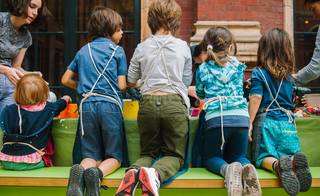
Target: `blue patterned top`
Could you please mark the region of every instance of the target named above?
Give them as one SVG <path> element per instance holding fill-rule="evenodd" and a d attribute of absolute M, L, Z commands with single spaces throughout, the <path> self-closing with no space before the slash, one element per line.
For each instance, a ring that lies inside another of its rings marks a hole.
<path fill-rule="evenodd" d="M 244 72 L 246 65 L 238 61 L 236 57 L 231 57 L 229 61 L 225 66 L 221 66 L 217 65 L 214 61 L 207 61 L 200 65 L 197 71 L 196 76 L 196 92 L 198 97 L 207 101 L 210 99 L 219 97 L 227 97 L 222 99 L 221 103 L 223 111 L 223 115 L 231 115 L 248 116 L 248 112 L 247 101 L 243 96 L 244 94 L 243 90 Z M 216 100 L 209 103 L 205 109 L 206 113 L 206 120 L 216 117 L 221 116 L 220 107 L 220 101 Z"/>

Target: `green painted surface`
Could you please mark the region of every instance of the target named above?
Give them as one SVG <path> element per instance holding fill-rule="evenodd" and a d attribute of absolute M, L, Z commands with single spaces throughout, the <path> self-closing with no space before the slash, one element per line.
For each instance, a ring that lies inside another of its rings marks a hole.
<path fill-rule="evenodd" d="M 64 119 L 60 120 L 55 120 L 53 133 L 55 140 L 57 148 L 55 159 L 55 165 L 60 166 L 68 166 L 72 163 L 71 159 L 73 143 L 77 124 L 77 119 Z M 306 154 L 309 160 L 310 166 L 320 166 L 320 148 L 318 148 L 318 142 L 320 138 L 320 117 L 315 117 L 313 118 L 303 118 L 297 119 L 296 123 L 298 128 L 301 144 L 303 150 Z M 138 131 L 138 126 L 136 120 L 125 120 L 126 134 L 128 143 L 129 157 L 130 163 L 132 163 L 139 157 L 140 147 L 139 145 L 140 141 Z M 198 119 L 192 119 L 190 122 L 190 131 L 191 145 L 193 140 L 198 123 Z"/>
<path fill-rule="evenodd" d="M 68 178 L 69 172 L 70 167 L 51 167 L 45 168 L 35 170 L 25 171 L 12 171 L 0 169 L 0 177 L 17 177 L 24 178 L 28 177 L 39 178 Z M 214 174 L 203 168 L 190 168 L 189 171 L 178 177 L 177 179 L 192 180 L 192 179 L 215 180 L 219 180 L 223 178 L 218 175 Z M 261 169 L 257 169 L 259 178 L 264 179 L 277 179 L 277 177 L 272 173 Z M 106 179 L 122 179 L 125 172 L 125 168 L 120 168 L 115 172 L 104 178 Z M 312 167 L 311 170 L 313 178 L 320 179 L 320 167 Z"/>
<path fill-rule="evenodd" d="M 56 188 L 52 187 L 48 188 L 44 187 L 0 187 L 0 195 L 3 196 L 41 196 L 45 195 L 46 196 L 62 196 L 66 195 L 66 188 Z M 160 196 L 195 196 L 199 195 L 206 196 L 212 195 L 219 196 L 226 196 L 227 194 L 226 189 L 160 189 Z M 271 189 L 267 188 L 262 190 L 264 196 L 285 196 L 287 195 L 282 188 Z M 320 188 L 315 188 L 305 193 L 300 193 L 299 196 L 320 196 Z M 106 190 L 101 190 L 101 196 L 114 196 L 116 189 L 110 189 Z M 141 195 L 141 191 L 137 190 L 135 195 Z"/>
<path fill-rule="evenodd" d="M 72 151 L 77 125 L 77 119 L 55 119 L 53 127 L 53 135 L 56 145 L 56 153 L 54 156 L 54 166 L 72 166 Z M 318 147 L 320 138 L 320 117 L 312 117 L 310 118 L 300 118 L 296 120 L 300 138 L 302 149 L 306 154 L 308 158 L 310 166 L 320 167 L 320 148 Z M 126 133 L 128 144 L 129 155 L 130 163 L 132 163 L 139 157 L 140 147 L 139 145 L 140 141 L 138 131 L 138 126 L 136 120 L 125 120 Z M 191 145 L 193 140 L 198 122 L 197 118 L 190 121 L 190 129 Z M 0 130 L 0 148 L 2 145 L 2 133 Z"/>

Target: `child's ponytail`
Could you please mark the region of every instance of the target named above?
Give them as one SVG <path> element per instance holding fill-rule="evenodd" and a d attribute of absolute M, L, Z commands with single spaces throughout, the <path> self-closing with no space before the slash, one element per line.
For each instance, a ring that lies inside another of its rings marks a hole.
<path fill-rule="evenodd" d="M 232 34 L 228 29 L 224 27 L 219 26 L 217 27 L 213 27 L 208 29 L 201 43 L 200 43 L 202 48 L 206 49 L 206 50 L 208 54 L 208 60 L 212 60 L 216 62 L 220 61 L 215 53 L 219 53 L 220 52 L 225 51 L 226 55 L 226 57 L 233 52 L 233 55 L 236 55 L 237 51 L 237 46 L 234 38 Z"/>

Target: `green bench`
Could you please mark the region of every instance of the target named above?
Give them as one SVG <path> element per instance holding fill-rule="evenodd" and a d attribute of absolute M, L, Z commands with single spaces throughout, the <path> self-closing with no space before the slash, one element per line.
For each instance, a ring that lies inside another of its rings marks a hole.
<path fill-rule="evenodd" d="M 72 149 L 75 136 L 75 132 L 77 124 L 77 119 L 58 119 L 54 121 L 53 132 L 53 136 L 56 143 L 57 151 L 54 157 L 54 161 L 55 167 L 41 169 L 30 171 L 7 171 L 0 168 L 0 195 L 10 196 L 21 195 L 25 196 L 44 195 L 48 196 L 65 195 L 66 188 L 68 179 L 69 169 L 72 164 Z M 160 195 L 182 195 L 186 196 L 197 195 L 226 195 L 227 193 L 223 183 L 223 178 L 210 172 L 203 168 L 190 168 L 188 172 L 180 176 L 172 183 L 160 190 Z M 308 192 L 300 195 L 320 195 L 320 149 L 318 143 L 320 136 L 320 118 L 297 119 L 297 124 L 303 149 L 308 156 L 313 177 L 312 189 Z M 139 140 L 138 129 L 136 120 L 125 120 L 130 162 L 132 162 L 138 158 L 139 154 Z M 286 195 L 283 190 L 277 177 L 271 173 L 263 170 L 258 170 L 260 180 L 264 195 Z M 104 178 L 102 184 L 110 188 L 106 191 L 102 191 L 102 195 L 114 195 L 115 192 L 124 174 L 124 169 L 122 168 L 112 174 Z M 193 139 L 197 125 L 197 119 L 191 119 L 191 142 Z"/>

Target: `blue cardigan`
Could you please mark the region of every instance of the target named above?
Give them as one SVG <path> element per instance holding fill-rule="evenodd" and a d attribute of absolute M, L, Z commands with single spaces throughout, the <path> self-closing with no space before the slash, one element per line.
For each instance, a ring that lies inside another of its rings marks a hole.
<path fill-rule="evenodd" d="M 43 110 L 39 111 L 28 111 L 21 108 L 20 107 L 22 119 L 22 132 L 20 135 L 19 121 L 18 108 L 16 104 L 9 105 L 4 108 L 0 116 L 0 128 L 4 131 L 4 135 L 3 142 L 21 142 L 28 143 L 40 150 L 46 146 L 48 142 L 49 136 L 51 132 L 51 128 L 54 117 L 58 115 L 66 106 L 66 100 L 61 99 L 56 102 L 52 103 L 48 102 Z M 6 154 L 11 155 L 19 156 L 31 154 L 35 152 L 35 150 L 25 145 L 21 144 L 9 144 L 3 146 L 2 152 Z"/>

